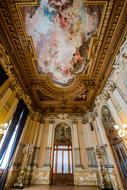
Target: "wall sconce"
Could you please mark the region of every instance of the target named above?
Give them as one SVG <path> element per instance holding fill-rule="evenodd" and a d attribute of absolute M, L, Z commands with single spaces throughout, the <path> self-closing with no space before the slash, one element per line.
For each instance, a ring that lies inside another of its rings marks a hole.
<path fill-rule="evenodd" d="M 4 130 L 5 132 L 8 126 L 8 123 L 0 123 L 0 134 L 3 134 L 4 132 Z"/>
<path fill-rule="evenodd" d="M 114 125 L 114 128 L 117 130 L 120 137 L 125 137 L 127 134 L 127 124 L 122 124 L 121 128 L 119 125 Z"/>

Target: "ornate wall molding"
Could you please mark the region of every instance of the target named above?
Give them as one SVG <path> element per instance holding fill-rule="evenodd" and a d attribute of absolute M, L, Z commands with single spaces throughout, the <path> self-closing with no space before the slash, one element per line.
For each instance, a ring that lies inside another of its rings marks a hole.
<path fill-rule="evenodd" d="M 123 69 L 123 64 L 124 66 L 127 62 L 127 36 L 125 40 L 125 41 L 120 48 L 119 54 L 116 57 L 115 62 L 113 66 L 113 69 L 107 81 L 105 86 L 100 95 L 97 96 L 95 100 L 95 105 L 93 109 L 95 112 L 103 100 L 108 100 L 106 99 L 110 98 L 109 92 L 113 92 L 115 90 L 116 86 L 115 84 L 119 76 L 122 69 Z"/>
<path fill-rule="evenodd" d="M 0 13 L 1 21 L 1 30 L 0 41 L 5 47 L 7 54 L 11 57 L 10 69 L 8 70 L 8 74 L 14 65 L 16 71 L 15 75 L 17 79 L 20 83 L 28 97 L 22 95 L 30 107 L 32 104 L 44 114 L 52 113 L 56 112 L 61 114 L 63 110 L 67 113 L 73 113 L 77 114 L 84 113 L 91 105 L 99 91 L 104 85 L 104 82 L 111 71 L 114 57 L 115 56 L 126 30 L 126 13 L 127 9 L 125 0 L 119 1 L 109 0 L 105 0 L 95 1 L 85 0 L 85 3 L 89 6 L 96 5 L 101 7 L 102 11 L 101 17 L 98 29 L 92 38 L 90 45 L 88 58 L 88 62 L 90 62 L 90 67 L 86 73 L 78 74 L 70 85 L 61 87 L 57 85 L 55 85 L 48 74 L 38 74 L 35 63 L 37 58 L 34 46 L 31 38 L 27 36 L 24 26 L 23 16 L 21 10 L 23 6 L 36 6 L 39 2 L 31 0 L 15 0 L 11 1 L 5 0 L 1 2 L 1 9 Z M 47 96 L 46 99 L 42 100 L 39 97 L 37 92 L 38 90 L 42 93 Z M 89 92 L 85 99 L 79 99 L 86 90 Z M 29 101 L 29 94 L 31 98 Z M 126 57 L 126 54 L 123 55 Z M 32 99 L 32 103 L 30 102 Z"/>
<path fill-rule="evenodd" d="M 26 104 L 29 110 L 30 110 L 30 112 L 31 116 L 34 112 L 33 106 L 32 103 L 30 96 L 26 94 L 27 93 L 23 90 L 22 86 L 18 80 L 15 72 L 15 68 L 12 65 L 10 61 L 9 57 L 6 53 L 4 48 L 0 43 L 0 61 L 8 76 L 10 81 L 10 86 L 9 86 L 13 92 L 17 94 L 16 95 L 18 99 L 22 98 Z"/>

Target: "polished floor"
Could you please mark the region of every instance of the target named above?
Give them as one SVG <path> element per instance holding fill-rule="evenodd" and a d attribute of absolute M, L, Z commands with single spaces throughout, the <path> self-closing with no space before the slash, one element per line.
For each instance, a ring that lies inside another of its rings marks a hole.
<path fill-rule="evenodd" d="M 42 185 L 44 186 L 40 185 L 36 185 L 34 186 L 30 186 L 23 189 L 26 190 L 98 190 L 98 188 L 97 187 L 93 187 L 79 186 L 57 186 L 49 185 L 51 186 L 45 185 L 46 186 Z M 14 189 L 17 190 L 19 189 Z"/>

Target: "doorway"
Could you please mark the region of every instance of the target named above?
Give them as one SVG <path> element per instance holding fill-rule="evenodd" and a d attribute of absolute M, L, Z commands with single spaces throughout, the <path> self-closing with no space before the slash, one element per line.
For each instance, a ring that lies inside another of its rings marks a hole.
<path fill-rule="evenodd" d="M 52 184 L 59 185 L 72 185 L 74 184 L 73 169 L 72 149 L 71 134 L 71 129 L 67 124 L 63 123 L 62 123 L 57 126 L 56 125 L 54 140 L 53 160 L 52 173 Z"/>

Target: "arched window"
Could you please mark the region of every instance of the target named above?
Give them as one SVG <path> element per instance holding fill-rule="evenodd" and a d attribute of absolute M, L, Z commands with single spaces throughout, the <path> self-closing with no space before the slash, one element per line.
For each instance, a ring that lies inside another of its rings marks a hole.
<path fill-rule="evenodd" d="M 126 189 L 127 187 L 127 152 L 126 148 L 122 139 L 119 135 L 117 130 L 115 128 L 116 123 L 109 109 L 105 104 L 102 108 L 101 112 L 102 120 L 103 125 L 106 132 L 106 134 L 113 150 L 115 159 L 117 164 L 122 178 L 123 184 L 125 187 Z"/>
<path fill-rule="evenodd" d="M 53 178 L 52 182 L 55 184 L 72 184 L 73 182 L 73 175 L 72 158 L 72 145 L 71 130 L 70 126 L 69 126 L 65 123 L 61 122 L 63 123 L 58 124 L 55 129 L 54 144 L 54 148 L 53 165 Z"/>

